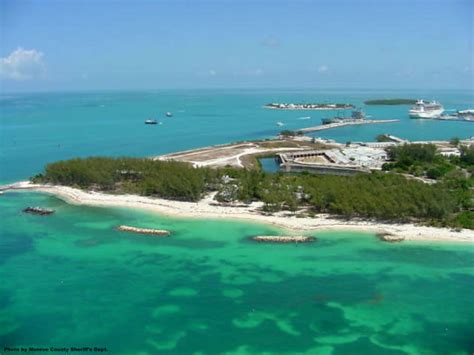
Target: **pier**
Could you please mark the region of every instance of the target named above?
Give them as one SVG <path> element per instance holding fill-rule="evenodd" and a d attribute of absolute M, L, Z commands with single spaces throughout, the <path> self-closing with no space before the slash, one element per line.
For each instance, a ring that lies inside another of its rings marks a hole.
<path fill-rule="evenodd" d="M 329 129 L 342 127 L 347 126 L 360 125 L 371 124 L 390 123 L 399 122 L 399 120 L 397 119 L 393 119 L 389 120 L 363 120 L 348 122 L 343 122 L 333 123 L 311 127 L 299 129 L 298 131 L 305 133 L 306 133 L 325 130 Z"/>

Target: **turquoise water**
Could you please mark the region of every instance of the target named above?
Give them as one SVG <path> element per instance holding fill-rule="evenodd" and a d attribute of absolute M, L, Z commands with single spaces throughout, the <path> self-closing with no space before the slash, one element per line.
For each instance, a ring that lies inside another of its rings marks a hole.
<path fill-rule="evenodd" d="M 69 205 L 56 198 L 42 194 L 17 192 L 0 195 L 0 346 L 106 347 L 113 354 L 197 353 L 378 354 L 471 354 L 474 350 L 472 323 L 474 319 L 474 247 L 470 245 L 415 243 L 389 244 L 380 242 L 371 234 L 342 232 L 316 233 L 317 243 L 304 245 L 268 245 L 251 243 L 249 236 L 260 234 L 285 234 L 282 230 L 267 226 L 241 222 L 175 219 L 127 209 L 95 208 Z M 0 182 L 8 182 L 26 178 L 41 170 L 46 162 L 78 156 L 99 155 L 123 155 L 146 156 L 217 143 L 271 137 L 281 129 L 274 124 L 282 120 L 290 130 L 319 123 L 327 113 L 263 110 L 260 105 L 274 101 L 331 101 L 359 103 L 368 98 L 387 97 L 422 97 L 439 99 L 448 108 L 466 108 L 474 106 L 472 95 L 466 92 L 433 92 L 429 93 L 341 91 L 328 92 L 206 91 L 170 91 L 162 92 L 9 95 L 1 97 Z M 410 139 L 466 137 L 474 134 L 469 123 L 409 120 L 406 114 L 407 107 L 367 107 L 365 111 L 378 118 L 401 118 L 401 123 L 326 131 L 324 136 L 342 141 L 372 139 L 376 134 L 388 132 Z M 172 230 L 171 238 L 157 238 L 119 232 L 114 229 L 119 223 Z M 21 209 L 30 204 L 56 209 L 56 213 L 47 217 L 21 214 Z M 142 121 L 151 116 L 163 121 L 163 125 L 145 126 Z M 164 118 L 165 111 L 173 111 L 174 118 Z M 311 120 L 298 120 L 304 116 L 311 116 Z"/>
<path fill-rule="evenodd" d="M 89 346 L 107 347 L 110 353 L 228 353 L 353 354 L 470 354 L 474 349 L 472 326 L 474 314 L 474 247 L 469 245 L 389 244 L 378 241 L 373 235 L 357 233 L 317 233 L 318 242 L 305 245 L 266 245 L 252 242 L 247 238 L 252 235 L 283 232 L 270 227 L 246 223 L 180 220 L 121 209 L 89 208 L 68 205 L 53 197 L 30 193 L 9 193 L 1 196 L 2 232 L 0 243 L 0 344 L 22 346 Z M 117 232 L 113 228 L 121 223 L 168 229 L 174 233 L 168 239 Z M 55 208 L 56 214 L 46 217 L 20 214 L 19 207 L 26 205 L 38 205 Z"/>

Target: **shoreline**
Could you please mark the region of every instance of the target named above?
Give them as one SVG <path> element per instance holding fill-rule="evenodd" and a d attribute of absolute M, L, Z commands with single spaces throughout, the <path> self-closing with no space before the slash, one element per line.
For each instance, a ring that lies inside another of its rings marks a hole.
<path fill-rule="evenodd" d="M 286 212 L 281 212 L 270 215 L 262 215 L 258 210 L 264 203 L 256 202 L 244 207 L 234 206 L 223 206 L 213 201 L 213 193 L 197 202 L 186 202 L 169 200 L 133 195 L 115 195 L 77 189 L 65 186 L 33 184 L 27 181 L 17 183 L 0 187 L 0 191 L 29 191 L 47 193 L 55 196 L 70 204 L 109 207 L 124 207 L 144 210 L 172 217 L 182 218 L 224 220 L 232 221 L 238 220 L 270 225 L 292 232 L 339 231 L 350 231 L 376 233 L 383 233 L 404 238 L 405 241 L 453 242 L 474 243 L 474 231 L 465 229 L 458 232 L 448 228 L 431 227 L 411 224 L 400 224 L 359 220 L 340 220 L 325 214 L 318 215 L 313 218 L 299 218 Z"/>

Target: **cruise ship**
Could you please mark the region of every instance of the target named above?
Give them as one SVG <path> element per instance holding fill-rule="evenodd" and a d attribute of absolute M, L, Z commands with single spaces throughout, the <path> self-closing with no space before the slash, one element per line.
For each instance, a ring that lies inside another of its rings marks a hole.
<path fill-rule="evenodd" d="M 421 118 L 426 119 L 439 117 L 444 111 L 444 107 L 440 103 L 435 101 L 429 102 L 422 100 L 418 100 L 414 106 L 409 110 L 409 114 L 410 118 Z"/>
<path fill-rule="evenodd" d="M 361 110 L 353 110 L 351 116 L 352 117 L 344 117 L 338 116 L 331 118 L 324 118 L 322 119 L 322 123 L 323 125 L 335 123 L 345 123 L 361 121 L 366 119 L 366 117 L 365 113 Z"/>

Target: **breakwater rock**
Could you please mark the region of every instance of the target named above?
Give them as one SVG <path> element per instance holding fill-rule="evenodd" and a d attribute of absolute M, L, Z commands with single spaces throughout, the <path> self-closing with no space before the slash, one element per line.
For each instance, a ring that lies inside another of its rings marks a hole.
<path fill-rule="evenodd" d="M 117 227 L 117 230 L 122 231 L 140 234 L 154 235 L 159 236 L 168 236 L 171 234 L 170 231 L 164 230 L 155 229 L 141 228 L 131 226 L 121 225 Z"/>
<path fill-rule="evenodd" d="M 309 236 L 254 236 L 256 237 L 252 237 L 252 240 L 260 242 L 282 243 L 304 243 L 313 242 L 317 239 L 316 238 Z"/>

